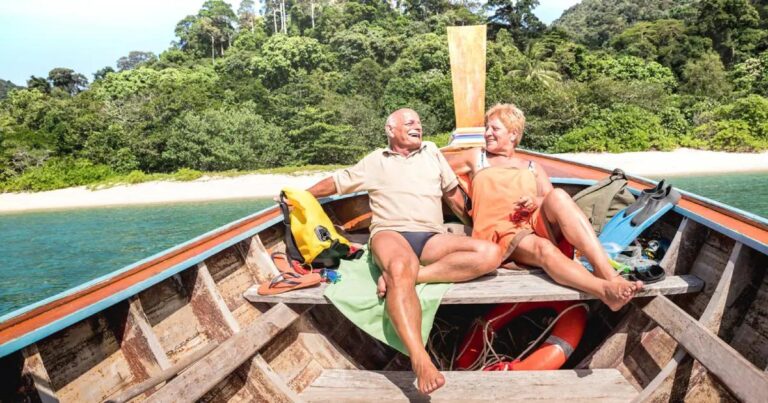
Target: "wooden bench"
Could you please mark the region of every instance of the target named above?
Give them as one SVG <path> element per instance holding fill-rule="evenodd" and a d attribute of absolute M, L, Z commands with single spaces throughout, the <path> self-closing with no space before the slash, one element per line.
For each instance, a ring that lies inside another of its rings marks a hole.
<path fill-rule="evenodd" d="M 442 300 L 442 304 L 484 304 L 564 300 L 584 300 L 595 299 L 594 296 L 557 284 L 544 273 L 529 273 L 516 275 L 499 275 L 487 276 L 465 283 L 456 283 L 446 292 Z M 263 296 L 258 294 L 258 285 L 250 287 L 244 294 L 245 298 L 252 302 L 258 302 L 296 304 L 326 304 L 330 303 L 323 295 L 326 285 L 322 283 L 320 286 L 307 289 L 302 289 L 271 296 Z M 700 291 L 704 285 L 703 281 L 694 275 L 682 275 L 680 276 L 669 276 L 663 281 L 645 286 L 638 296 L 650 296 L 680 294 L 696 292 Z"/>
<path fill-rule="evenodd" d="M 492 372 L 479 371 L 443 372 L 446 378 L 446 385 L 428 397 L 419 393 L 414 384 L 415 377 L 412 372 L 392 371 L 325 370 L 311 385 L 299 395 L 304 402 L 354 402 L 377 401 L 396 402 L 419 401 L 445 402 L 500 401 L 524 401 L 549 402 L 575 401 L 590 402 L 630 402 L 639 392 L 615 369 L 593 369 L 586 370 L 528 371 Z"/>

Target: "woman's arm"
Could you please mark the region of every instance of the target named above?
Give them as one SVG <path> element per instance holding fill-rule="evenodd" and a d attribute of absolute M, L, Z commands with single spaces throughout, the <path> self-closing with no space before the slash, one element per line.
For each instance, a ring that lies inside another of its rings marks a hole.
<path fill-rule="evenodd" d="M 553 186 L 550 180 L 548 175 L 544 169 L 540 164 L 535 164 L 535 172 L 538 191 L 538 196 L 542 198 L 546 196 L 550 192 L 553 190 Z"/>
<path fill-rule="evenodd" d="M 467 175 L 471 173 L 474 160 L 473 156 L 477 153 L 476 149 L 469 149 L 456 152 L 443 153 L 452 170 L 458 175 Z"/>

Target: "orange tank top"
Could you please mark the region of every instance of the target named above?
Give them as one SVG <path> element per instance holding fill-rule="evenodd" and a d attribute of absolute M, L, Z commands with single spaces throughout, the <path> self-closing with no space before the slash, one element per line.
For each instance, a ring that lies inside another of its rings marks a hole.
<path fill-rule="evenodd" d="M 524 229 L 531 229 L 530 219 L 519 222 L 513 222 L 513 215 L 516 209 L 516 203 L 522 196 L 527 196 L 535 200 L 537 193 L 537 185 L 535 175 L 531 170 L 506 167 L 488 167 L 479 171 L 473 178 L 471 189 L 473 228 L 472 237 L 487 240 L 494 242 L 510 234 L 515 234 Z"/>

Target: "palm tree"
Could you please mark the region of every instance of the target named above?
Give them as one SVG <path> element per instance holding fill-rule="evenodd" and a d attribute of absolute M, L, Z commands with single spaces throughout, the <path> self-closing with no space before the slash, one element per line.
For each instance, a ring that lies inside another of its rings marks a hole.
<path fill-rule="evenodd" d="M 545 87 L 548 88 L 553 84 L 560 81 L 562 77 L 557 71 L 558 66 L 554 62 L 543 60 L 543 48 L 534 44 L 529 44 L 524 55 L 517 63 L 517 69 L 510 71 L 510 74 L 524 79 L 528 81 L 538 82 Z"/>

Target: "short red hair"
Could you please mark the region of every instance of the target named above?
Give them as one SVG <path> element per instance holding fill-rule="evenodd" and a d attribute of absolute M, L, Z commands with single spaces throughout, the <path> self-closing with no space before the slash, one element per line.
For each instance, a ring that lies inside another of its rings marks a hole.
<path fill-rule="evenodd" d="M 516 135 L 515 146 L 519 145 L 522 138 L 525 126 L 525 117 L 522 111 L 513 104 L 496 104 L 486 112 L 485 117 L 486 122 L 494 118 L 498 118 L 504 125 L 506 129 L 512 132 Z"/>

